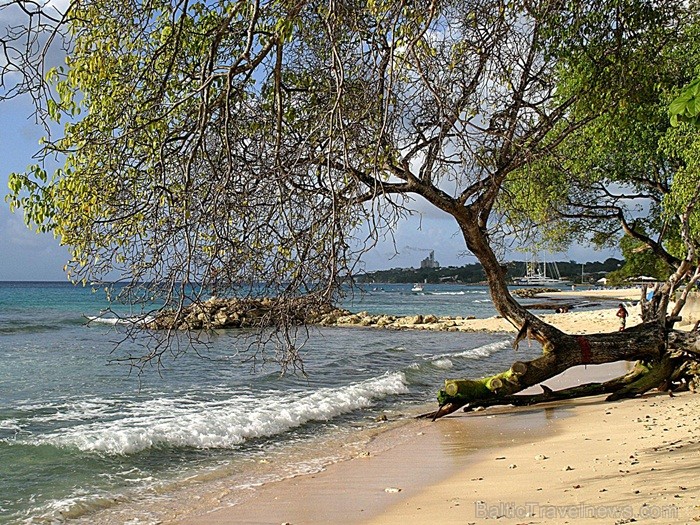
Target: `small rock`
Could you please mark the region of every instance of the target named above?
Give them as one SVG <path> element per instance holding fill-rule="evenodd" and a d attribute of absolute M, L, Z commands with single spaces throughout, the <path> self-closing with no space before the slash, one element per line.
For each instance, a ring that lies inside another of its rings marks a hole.
<path fill-rule="evenodd" d="M 542 454 L 540 454 L 535 456 L 535 460 L 539 461 L 549 459 L 546 455 Z"/>
<path fill-rule="evenodd" d="M 387 493 L 397 493 L 401 492 L 402 489 L 401 488 L 393 487 L 388 487 L 383 490 Z"/>
<path fill-rule="evenodd" d="M 515 464 L 510 464 L 509 467 L 509 469 L 513 469 L 517 468 L 517 465 Z"/>

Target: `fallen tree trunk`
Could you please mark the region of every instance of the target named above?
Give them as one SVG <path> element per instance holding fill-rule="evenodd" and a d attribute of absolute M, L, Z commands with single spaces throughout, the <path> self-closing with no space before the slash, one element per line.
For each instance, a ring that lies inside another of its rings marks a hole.
<path fill-rule="evenodd" d="M 487 400 L 483 399 L 465 404 L 463 409 L 465 412 L 488 407 L 501 405 L 528 406 L 542 403 L 617 392 L 648 374 L 649 367 L 638 361 L 633 368 L 623 376 L 600 383 L 588 383 L 555 391 L 543 384 L 539 385 L 543 393 L 533 394 L 517 394 L 491 398 Z M 417 417 L 436 419 L 444 415 L 437 411 L 424 414 Z"/>
<path fill-rule="evenodd" d="M 490 406 L 498 404 L 524 404 L 606 393 L 614 393 L 614 398 L 629 397 L 653 388 L 668 378 L 678 363 L 667 355 L 667 333 L 656 323 L 647 323 L 630 328 L 621 332 L 594 334 L 579 336 L 548 330 L 546 336 L 525 323 L 514 345 L 526 335 L 534 337 L 543 343 L 543 354 L 539 357 L 528 362 L 516 361 L 507 371 L 491 376 L 475 380 L 467 379 L 448 379 L 438 395 L 439 409 L 430 415 L 435 419 L 453 412 L 462 407 Z M 557 392 L 546 389 L 544 393 L 536 396 L 514 396 L 519 392 L 553 377 L 574 366 L 624 361 L 643 361 L 649 365 L 636 367 L 635 373 L 603 384 L 593 384 Z M 693 338 L 676 338 L 687 346 Z"/>
<path fill-rule="evenodd" d="M 689 361 L 697 361 L 700 353 L 697 334 L 683 335 L 674 331 L 672 326 L 681 319 L 680 314 L 690 288 L 700 281 L 700 271 L 693 250 L 689 250 L 684 260 L 669 260 L 675 269 L 664 284 L 655 288 L 653 296 L 647 305 L 645 294 L 641 298 L 642 324 L 619 332 L 578 335 L 566 334 L 534 315 L 514 299 L 506 281 L 507 270 L 502 266 L 491 248 L 485 219 L 471 209 L 445 205 L 444 209 L 457 219 L 469 250 L 478 258 L 484 269 L 494 306 L 499 314 L 520 330 L 514 342 L 514 348 L 524 338 L 533 338 L 542 345 L 542 355 L 530 361 L 517 361 L 506 371 L 480 379 L 448 379 L 438 394 L 439 409 L 430 415 L 435 420 L 463 407 L 471 408 L 499 404 L 531 404 L 536 402 L 610 392 L 610 399 L 635 396 L 661 385 L 665 388 L 673 388 L 673 381 L 685 381 L 689 388 L 694 384 L 700 390 L 700 372 L 694 376 L 687 370 Z M 514 395 L 526 388 L 539 384 L 577 365 L 609 363 L 622 360 L 640 362 L 635 375 L 603 384 L 586 385 L 565 391 L 555 392 L 545 388 L 543 393 L 527 398 Z M 669 313 L 669 304 L 681 281 L 686 283 L 685 289 L 675 300 L 673 308 Z"/>

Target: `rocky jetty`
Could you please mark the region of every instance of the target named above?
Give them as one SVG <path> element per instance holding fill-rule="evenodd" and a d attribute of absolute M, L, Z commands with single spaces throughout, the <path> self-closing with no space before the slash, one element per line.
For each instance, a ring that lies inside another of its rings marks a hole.
<path fill-rule="evenodd" d="M 374 315 L 367 312 L 360 312 L 347 315 L 341 315 L 336 318 L 334 323 L 328 323 L 338 326 L 361 326 L 394 329 L 432 330 L 445 331 L 464 331 L 463 321 L 467 320 L 472 320 L 477 319 L 473 316 L 463 317 L 441 317 L 430 314 L 426 315 L 397 316 L 384 314 L 380 315 Z M 327 324 L 322 322 L 318 324 Z"/>
<path fill-rule="evenodd" d="M 151 329 L 205 330 L 259 328 L 279 326 L 283 324 L 368 327 L 401 330 L 470 331 L 511 331 L 513 327 L 498 315 L 485 319 L 477 319 L 473 316 L 461 317 L 436 316 L 431 314 L 402 316 L 382 314 L 371 314 L 365 311 L 355 313 L 329 304 L 323 305 L 311 305 L 304 300 L 283 302 L 270 298 L 256 298 L 238 299 L 214 297 L 201 303 L 194 303 L 177 312 L 172 310 L 161 312 L 146 326 Z M 567 311 L 575 305 L 559 303 L 548 302 L 527 306 L 534 310 Z M 526 297 L 553 290 L 544 288 L 517 289 L 516 294 Z"/>
<path fill-rule="evenodd" d="M 541 287 L 537 288 L 521 288 L 510 291 L 512 295 L 524 298 L 533 298 L 539 294 L 560 292 L 562 290 L 555 288 L 544 288 Z"/>
<path fill-rule="evenodd" d="M 311 308 L 306 307 L 302 302 L 283 305 L 269 298 L 253 299 L 236 299 L 212 298 L 201 303 L 196 303 L 185 307 L 179 312 L 170 310 L 162 312 L 147 326 L 152 329 L 203 330 L 214 329 L 258 328 L 275 325 L 280 316 L 285 316 L 287 321 L 293 324 L 312 324 L 324 326 L 351 326 L 402 329 L 457 331 L 464 328 L 463 323 L 468 320 L 474 320 L 475 316 L 463 317 L 441 317 L 430 314 L 405 316 L 371 314 L 365 311 L 356 313 L 329 305 Z"/>
<path fill-rule="evenodd" d="M 311 308 L 303 302 L 288 302 L 283 305 L 279 302 L 269 298 L 250 299 L 212 298 L 206 301 L 185 306 L 180 311 L 168 310 L 159 313 L 147 328 L 154 329 L 203 330 L 214 329 L 257 328 L 276 325 L 282 316 L 291 324 L 314 324 L 333 325 L 339 317 L 351 315 L 349 311 L 329 305 Z"/>

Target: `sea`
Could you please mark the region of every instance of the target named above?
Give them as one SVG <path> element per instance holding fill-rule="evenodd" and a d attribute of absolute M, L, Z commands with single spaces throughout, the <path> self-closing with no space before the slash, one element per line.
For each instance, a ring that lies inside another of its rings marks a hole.
<path fill-rule="evenodd" d="M 67 283 L 41 282 L 0 282 L 0 524 L 115 523 L 157 523 L 167 517 L 153 509 L 189 505 L 214 487 L 227 491 L 231 503 L 261 484 L 321 469 L 351 453 L 387 425 L 412 418 L 427 407 L 436 408 L 436 394 L 446 378 L 485 376 L 507 368 L 513 360 L 530 359 L 542 351 L 536 344 L 522 346 L 515 356 L 511 334 L 405 331 L 370 328 L 313 327 L 303 333 L 304 372 L 283 373 L 273 360 L 252 359 L 251 349 L 234 330 L 207 334 L 205 344 L 181 352 L 187 346 L 178 334 L 160 361 L 134 368 L 123 357 L 143 354 L 154 342 L 152 334 L 131 335 L 118 325 L 87 320 L 102 315 L 109 306 L 103 292 Z M 425 285 L 423 292 L 411 292 L 412 284 L 372 284 L 348 296 L 343 306 L 351 310 L 400 315 L 428 314 L 484 318 L 496 315 L 487 287 L 452 284 Z"/>

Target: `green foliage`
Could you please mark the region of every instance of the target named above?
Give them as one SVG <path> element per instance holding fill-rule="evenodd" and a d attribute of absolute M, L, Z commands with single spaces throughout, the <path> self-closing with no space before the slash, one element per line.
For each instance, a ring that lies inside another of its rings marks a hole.
<path fill-rule="evenodd" d="M 635 278 L 641 276 L 653 277 L 660 281 L 665 281 L 672 271 L 667 264 L 645 244 L 628 236 L 623 236 L 620 242 L 620 246 L 624 259 L 624 264 L 620 269 L 608 274 L 609 284 L 614 285 L 622 284 L 629 278 Z"/>
<path fill-rule="evenodd" d="M 673 100 L 669 107 L 670 121 L 672 126 L 677 126 L 684 121 L 697 127 L 700 126 L 700 78 L 697 78 L 686 86 L 678 97 Z"/>
<path fill-rule="evenodd" d="M 664 148 L 658 146 L 668 127 L 665 107 L 698 54 L 692 31 L 683 25 L 685 1 L 502 2 L 498 0 L 449 1 L 432 4 L 375 0 L 367 3 L 257 2 L 251 0 L 199 2 L 98 0 L 72 4 L 66 23 L 72 40 L 65 65 L 48 70 L 47 116 L 63 126 L 63 136 L 45 140 L 43 158 L 58 157 L 64 164 L 52 174 L 37 166 L 10 178 L 10 206 L 23 209 L 29 225 L 54 232 L 72 250 L 74 275 L 92 279 L 115 270 L 128 279 L 202 283 L 225 277 L 229 284 L 273 282 L 281 293 L 333 289 L 342 266 L 349 272 L 357 256 L 406 213 L 415 194 L 458 219 L 466 236 L 468 220 L 477 224 L 467 248 L 488 246 L 497 231 L 531 236 L 552 249 L 583 239 L 610 245 L 616 242 L 622 216 L 634 215 L 634 228 L 651 236 L 677 228 L 683 211 L 691 210 L 698 178 L 694 150 L 680 135 Z M 647 216 L 635 209 L 638 199 L 649 200 Z M 688 217 L 692 239 L 698 227 L 694 212 Z M 369 223 L 367 238 L 355 239 L 358 229 Z"/>
<path fill-rule="evenodd" d="M 695 102 L 699 84 L 693 81 L 678 98 L 678 87 L 694 77 L 700 57 L 697 16 L 690 16 L 689 23 L 669 32 L 669 18 L 649 5 L 627 4 L 632 9 L 621 16 L 628 28 L 655 20 L 659 31 L 642 41 L 640 32 L 633 35 L 636 45 L 621 48 L 617 43 L 622 35 L 613 28 L 601 38 L 600 53 L 608 53 L 601 76 L 595 71 L 602 64 L 589 53 L 578 53 L 575 46 L 569 46 L 559 78 L 560 94 L 575 97 L 571 118 L 598 110 L 601 114 L 561 142 L 552 155 L 543 156 L 517 172 L 520 181 L 508 181 L 509 197 L 502 204 L 503 211 L 512 223 L 545 239 L 586 240 L 601 246 L 615 246 L 625 227 L 634 237 L 622 237 L 621 243 L 634 242 L 634 254 L 620 274 L 622 278 L 641 274 L 668 277 L 670 260 L 685 257 L 689 250 L 696 250 L 700 236 L 696 204 L 699 185 L 697 132 L 687 123 L 697 116 Z M 669 101 L 676 96 L 672 106 L 674 128 L 668 122 Z M 690 3 L 691 12 L 697 14 L 698 4 Z M 547 188 L 556 184 L 556 191 Z"/>

